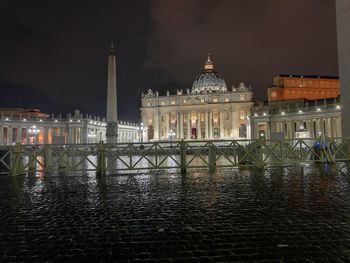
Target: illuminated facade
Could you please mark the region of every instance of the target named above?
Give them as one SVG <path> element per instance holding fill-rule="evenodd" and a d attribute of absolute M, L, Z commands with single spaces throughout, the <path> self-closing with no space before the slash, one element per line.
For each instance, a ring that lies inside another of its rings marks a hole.
<path fill-rule="evenodd" d="M 268 88 L 267 95 L 269 101 L 277 101 L 297 99 L 315 100 L 322 99 L 334 98 L 340 96 L 339 81 L 337 77 L 329 77 L 313 75 L 288 75 L 282 74 L 274 78 L 274 84 Z"/>
<path fill-rule="evenodd" d="M 268 88 L 268 102 L 263 102 L 257 103 L 252 107 L 251 124 L 251 135 L 253 138 L 282 139 L 307 138 L 330 137 L 342 137 L 341 124 L 341 109 L 339 91 L 339 81 L 337 77 L 327 77 L 299 75 L 280 75 L 274 78 L 274 86 Z"/>
<path fill-rule="evenodd" d="M 324 137 L 342 137 L 341 124 L 341 109 L 339 97 L 335 98 L 316 100 L 309 100 L 301 99 L 264 103 L 258 103 L 252 107 L 252 115 L 250 116 L 251 124 L 252 138 L 273 139 L 315 138 Z"/>
<path fill-rule="evenodd" d="M 106 121 L 97 117 L 92 117 L 89 115 L 84 116 L 76 109 L 73 115 L 69 114 L 64 118 L 60 115 L 55 116 L 54 113 L 50 116 L 37 110 L 21 109 L 0 109 L 0 145 L 10 145 L 19 142 L 23 144 L 59 144 L 96 143 L 100 141 L 106 141 Z M 125 122 L 119 122 L 118 127 L 118 142 L 135 142 L 140 140 L 140 127 L 136 124 Z"/>
<path fill-rule="evenodd" d="M 252 93 L 251 89 L 246 87 L 244 83 L 241 83 L 238 88 L 233 87 L 231 91 L 227 90 L 225 81 L 220 73 L 214 71 L 214 66 L 209 56 L 204 66 L 204 70 L 196 79 L 193 84 L 192 89 L 188 89 L 184 93 L 182 90 L 178 90 L 175 95 L 170 95 L 168 91 L 165 96 L 161 96 L 158 92 L 154 92 L 150 89 L 146 94 L 142 96 L 141 119 L 146 129 L 144 135 L 144 140 L 168 140 L 169 138 L 178 139 L 217 139 L 248 138 L 250 135 L 250 130 L 248 118 L 252 104 Z"/>

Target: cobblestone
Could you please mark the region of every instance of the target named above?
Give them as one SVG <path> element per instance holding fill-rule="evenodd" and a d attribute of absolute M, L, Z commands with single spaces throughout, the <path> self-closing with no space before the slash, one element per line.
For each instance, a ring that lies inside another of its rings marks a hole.
<path fill-rule="evenodd" d="M 271 168 L 263 171 L 255 170 L 220 170 L 213 174 L 203 170 L 191 171 L 186 175 L 156 172 L 147 174 L 96 176 L 92 174 L 55 174 L 36 177 L 31 176 L 19 177 L 0 176 L 0 262 L 74 262 L 78 261 L 99 262 L 260 262 L 350 262 L 350 181 L 346 167 L 296 166 L 291 168 Z"/>

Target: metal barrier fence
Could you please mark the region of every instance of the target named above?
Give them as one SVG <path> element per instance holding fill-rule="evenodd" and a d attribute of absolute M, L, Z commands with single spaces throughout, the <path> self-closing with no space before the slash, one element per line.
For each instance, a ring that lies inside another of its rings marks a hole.
<path fill-rule="evenodd" d="M 271 165 L 283 165 L 296 163 L 327 162 L 333 163 L 349 161 L 350 138 L 328 138 L 324 139 L 263 140 L 259 139 L 249 140 L 170 141 L 164 141 L 141 143 L 129 143 L 107 144 L 101 142 L 97 144 L 35 145 L 24 145 L 18 144 L 10 146 L 0 146 L 0 174 L 7 174 L 16 175 L 39 172 L 82 171 L 95 171 L 100 174 L 122 171 L 148 170 L 155 169 L 178 169 L 185 173 L 187 169 L 196 168 L 206 168 L 213 170 L 217 167 L 254 167 L 261 168 Z"/>

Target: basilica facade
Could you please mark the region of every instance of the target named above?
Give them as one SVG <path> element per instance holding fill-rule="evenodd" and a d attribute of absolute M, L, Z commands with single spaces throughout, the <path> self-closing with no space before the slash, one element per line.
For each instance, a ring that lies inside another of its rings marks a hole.
<path fill-rule="evenodd" d="M 214 139 L 227 139 L 250 138 L 250 124 L 249 120 L 250 110 L 252 106 L 252 91 L 242 82 L 237 88 L 227 89 L 226 83 L 222 75 L 214 70 L 214 65 L 209 56 L 204 66 L 204 70 L 196 77 L 191 89 L 184 90 L 177 90 L 176 94 L 172 95 L 168 92 L 163 96 L 149 89 L 147 93 L 142 95 L 141 106 L 141 119 L 142 123 L 145 128 L 144 139 L 149 141 L 156 140 L 183 139 L 189 140 Z"/>

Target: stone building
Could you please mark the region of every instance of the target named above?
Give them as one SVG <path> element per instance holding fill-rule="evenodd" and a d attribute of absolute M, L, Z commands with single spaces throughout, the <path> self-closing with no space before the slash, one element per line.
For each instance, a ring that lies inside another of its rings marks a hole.
<path fill-rule="evenodd" d="M 176 94 L 172 95 L 168 92 L 164 95 L 159 95 L 158 91 L 154 92 L 150 89 L 144 96 L 142 94 L 141 119 L 146 129 L 145 140 L 166 140 L 171 138 L 178 139 L 227 139 L 248 138 L 250 134 L 249 122 L 248 118 L 252 104 L 252 91 L 242 83 L 236 88 L 234 86 L 229 92 L 225 81 L 221 74 L 215 71 L 213 63 L 208 54 L 208 58 L 205 63 L 203 72 L 198 75 L 193 84 L 191 89 L 181 90 L 177 90 Z"/>
<path fill-rule="evenodd" d="M 68 114 L 64 117 L 57 115 L 51 114 L 51 116 L 36 109 L 0 109 L 0 145 L 10 145 L 19 142 L 23 144 L 61 144 L 96 143 L 102 140 L 106 141 L 106 120 L 88 115 L 83 116 L 77 109 L 73 114 Z M 137 124 L 119 121 L 118 126 L 118 142 L 135 142 L 140 140 L 140 128 Z"/>
<path fill-rule="evenodd" d="M 268 88 L 267 95 L 269 101 L 277 101 L 297 99 L 303 99 L 312 100 L 332 98 L 338 97 L 340 95 L 339 82 L 338 77 L 329 76 L 307 75 L 280 74 L 280 75 L 275 77 L 273 81 L 273 85 Z"/>
<path fill-rule="evenodd" d="M 324 137 L 342 137 L 341 126 L 341 109 L 339 97 L 336 98 L 315 100 L 310 100 L 300 99 L 267 103 L 261 102 L 252 107 L 252 116 L 250 117 L 251 123 L 252 138 L 275 139 L 313 138 Z"/>
<path fill-rule="evenodd" d="M 250 117 L 252 138 L 283 139 L 306 138 L 331 137 L 342 137 L 341 124 L 341 109 L 339 91 L 339 81 L 337 77 L 331 77 L 295 75 L 280 75 L 274 78 L 274 86 L 268 89 L 268 102 L 260 102 L 255 104 L 252 108 L 252 114 Z"/>

